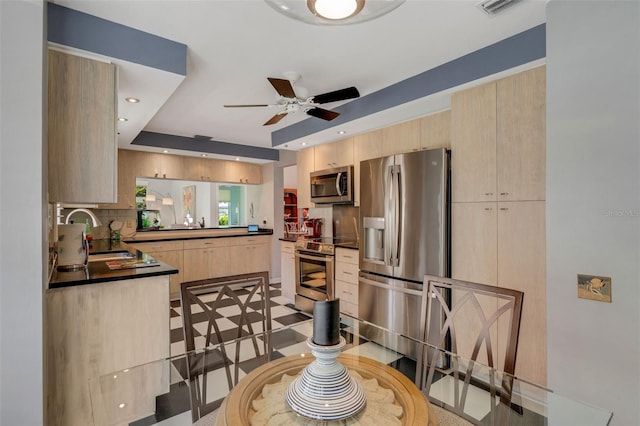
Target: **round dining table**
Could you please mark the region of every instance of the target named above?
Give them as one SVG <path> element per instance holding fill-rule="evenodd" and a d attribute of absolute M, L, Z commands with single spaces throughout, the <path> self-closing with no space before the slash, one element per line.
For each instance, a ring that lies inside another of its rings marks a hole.
<path fill-rule="evenodd" d="M 250 425 L 258 423 L 253 417 L 257 414 L 255 407 L 266 405 L 258 403 L 270 392 L 262 392 L 266 385 L 272 385 L 285 382 L 289 378 L 296 376 L 311 362 L 315 359 L 312 354 L 307 353 L 280 358 L 262 365 L 252 371 L 239 381 L 222 403 L 217 413 L 216 426 L 229 426 Z M 350 371 L 355 373 L 361 379 L 371 382 L 371 378 L 376 380 L 374 388 L 393 391 L 391 398 L 396 418 L 387 424 L 400 424 L 409 426 L 420 425 L 437 425 L 437 421 L 432 413 L 427 399 L 414 383 L 396 369 L 364 356 L 343 353 L 336 359 Z M 287 416 L 287 423 L 294 425 L 306 425 L 315 423 L 295 414 Z M 367 410 L 376 410 L 376 398 L 371 398 L 367 392 L 368 401 L 360 420 L 364 418 Z M 379 406 L 373 416 L 376 425 L 384 424 L 383 417 L 379 416 L 380 411 Z M 272 396 L 283 400 L 282 388 Z M 337 422 L 317 424 L 345 424 Z M 361 421 L 357 424 L 367 423 Z M 291 410 L 287 405 L 286 410 Z M 281 404 L 282 401 L 274 401 Z"/>

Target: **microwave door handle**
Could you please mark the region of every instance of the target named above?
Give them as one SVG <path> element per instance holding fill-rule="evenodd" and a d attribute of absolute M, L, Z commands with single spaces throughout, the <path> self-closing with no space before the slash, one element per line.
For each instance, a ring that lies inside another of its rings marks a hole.
<path fill-rule="evenodd" d="M 338 196 L 342 196 L 343 194 L 341 190 L 340 182 L 341 180 L 342 172 L 338 172 L 336 178 L 336 191 L 338 195 Z"/>

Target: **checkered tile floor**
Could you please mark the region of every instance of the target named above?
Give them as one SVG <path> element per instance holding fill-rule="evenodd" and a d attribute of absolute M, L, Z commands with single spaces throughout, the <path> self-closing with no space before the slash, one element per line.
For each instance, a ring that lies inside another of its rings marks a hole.
<path fill-rule="evenodd" d="M 166 426 L 173 426 L 191 423 L 191 413 L 189 389 L 185 381 L 187 377 L 187 367 L 184 355 L 185 348 L 182 324 L 182 309 L 179 301 L 172 301 L 170 310 L 171 324 L 171 351 L 173 370 L 171 374 L 171 384 L 169 393 L 156 397 L 156 414 L 132 423 L 129 426 L 145 426 L 155 424 Z M 281 296 L 280 283 L 270 285 L 270 294 L 272 326 L 271 344 L 273 348 L 271 360 L 291 355 L 310 351 L 305 340 L 313 331 L 310 315 L 299 311 L 285 298 Z M 342 334 L 348 342 L 344 352 L 363 355 L 376 359 L 401 371 L 412 379 L 415 372 L 415 362 L 395 352 L 374 343 L 355 338 L 343 329 Z M 214 366 L 207 375 L 206 398 L 208 402 L 222 398 L 228 393 L 226 376 L 223 369 L 218 369 Z M 256 359 L 254 349 L 250 339 L 241 343 L 239 350 L 239 380 L 265 361 Z M 227 306 L 215 311 L 220 316 L 218 321 L 231 337 L 237 327 L 240 311 L 237 306 Z M 194 305 L 192 309 L 195 323 L 194 327 L 196 350 L 204 347 L 206 327 L 206 318 L 200 308 Z M 249 314 L 255 332 L 262 331 L 261 315 L 257 310 Z M 225 346 L 228 360 L 235 360 L 236 344 Z M 222 352 L 211 356 L 207 363 L 210 367 L 222 358 Z"/>

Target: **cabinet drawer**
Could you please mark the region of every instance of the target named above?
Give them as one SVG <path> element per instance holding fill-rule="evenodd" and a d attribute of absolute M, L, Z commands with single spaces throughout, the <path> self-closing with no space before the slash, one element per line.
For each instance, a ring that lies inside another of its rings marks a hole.
<path fill-rule="evenodd" d="M 336 286 L 335 293 L 336 291 L 335 297 L 341 299 L 341 305 L 343 301 L 356 304 L 358 303 L 358 286 L 353 284 L 336 280 Z"/>
<path fill-rule="evenodd" d="M 335 279 L 338 280 L 357 285 L 358 281 L 358 274 L 359 268 L 357 264 L 353 264 L 340 262 L 336 262 L 335 267 Z"/>
<path fill-rule="evenodd" d="M 341 248 L 337 247 L 335 253 L 335 258 L 336 262 L 343 262 L 351 264 L 358 265 L 359 261 L 359 250 Z"/>
<path fill-rule="evenodd" d="M 205 239 L 184 240 L 184 250 L 193 249 L 202 249 L 206 248 L 217 247 L 219 243 L 217 240 L 221 240 L 218 238 L 209 238 Z"/>
<path fill-rule="evenodd" d="M 134 243 L 128 243 L 127 246 L 131 247 L 146 253 L 159 252 L 178 250 L 182 250 L 184 245 L 182 240 L 177 241 L 160 241 L 156 242 Z"/>
<path fill-rule="evenodd" d="M 355 318 L 358 318 L 358 305 L 353 303 L 345 302 L 341 299 L 340 304 L 340 310 L 341 312 L 346 314 Z"/>

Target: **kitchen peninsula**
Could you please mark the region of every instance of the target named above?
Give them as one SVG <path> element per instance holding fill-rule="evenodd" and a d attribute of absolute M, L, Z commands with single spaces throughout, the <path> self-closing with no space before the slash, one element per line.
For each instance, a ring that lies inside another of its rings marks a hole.
<path fill-rule="evenodd" d="M 135 249 L 131 258 L 114 262 L 127 262 L 122 269 L 111 269 L 104 258 L 121 256 L 122 252 L 109 253 L 100 260 L 91 259 L 87 267 L 78 271 L 54 272 L 46 294 L 46 370 L 46 415 L 49 425 L 68 425 L 93 424 L 90 381 L 102 374 L 168 356 L 170 352 L 169 319 L 169 277 L 179 272 L 176 268 L 159 261 Z M 138 390 L 141 399 L 149 393 L 169 388 L 167 382 L 142 382 Z"/>

